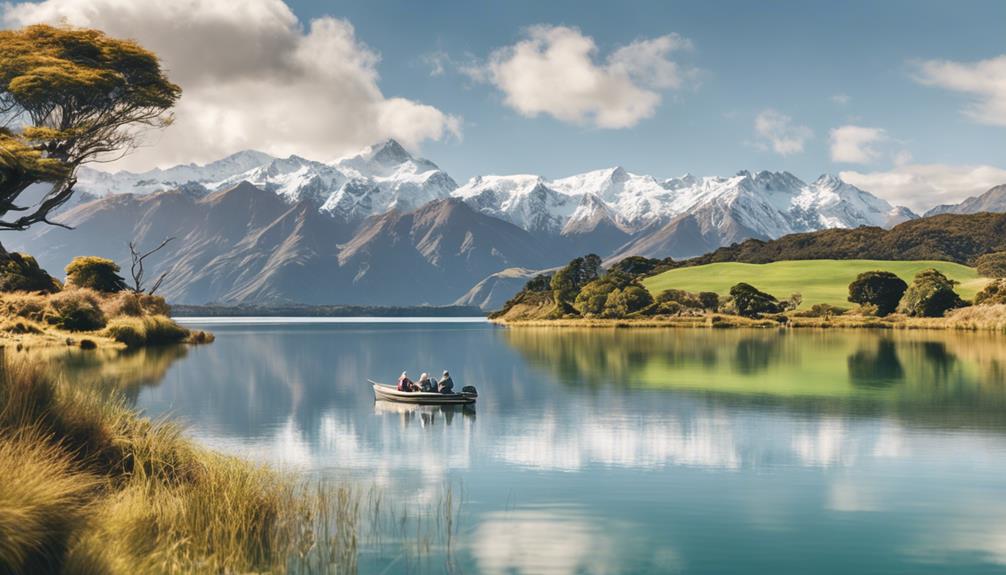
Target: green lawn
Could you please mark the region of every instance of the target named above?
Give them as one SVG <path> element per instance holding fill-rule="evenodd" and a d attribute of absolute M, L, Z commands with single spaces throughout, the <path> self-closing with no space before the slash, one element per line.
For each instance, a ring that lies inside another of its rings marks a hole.
<path fill-rule="evenodd" d="M 959 264 L 941 261 L 827 260 L 774 261 L 768 264 L 718 263 L 672 270 L 643 280 L 645 287 L 655 295 L 668 288 L 684 289 L 691 292 L 710 291 L 725 295 L 734 284 L 746 282 L 781 299 L 797 292 L 803 296 L 803 308 L 820 302 L 849 308 L 852 304 L 847 301 L 848 286 L 862 271 L 881 270 L 893 272 L 909 283 L 917 272 L 929 268 L 935 268 L 951 278 L 961 282 L 956 290 L 966 299 L 971 299 L 988 280 L 979 277 L 975 269 Z"/>

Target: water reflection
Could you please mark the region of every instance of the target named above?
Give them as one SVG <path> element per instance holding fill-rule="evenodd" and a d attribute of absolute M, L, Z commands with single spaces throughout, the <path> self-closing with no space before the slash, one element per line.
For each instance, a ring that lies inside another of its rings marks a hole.
<path fill-rule="evenodd" d="M 899 383 L 905 379 L 904 369 L 896 351 L 896 344 L 890 339 L 885 337 L 878 340 L 874 349 L 859 349 L 848 357 L 848 371 L 850 379 L 854 385 L 862 386 L 868 388 L 883 388 Z"/>
<path fill-rule="evenodd" d="M 136 404 L 152 415 L 170 414 L 188 423 L 193 436 L 212 447 L 330 477 L 356 478 L 407 501 L 434 504 L 448 482 L 462 481 L 471 497 L 456 551 L 461 571 L 494 573 L 727 572 L 964 572 L 999 561 L 992 535 L 967 540 L 960 512 L 1006 496 L 1001 479 L 1006 470 L 1006 339 L 985 334 L 664 330 L 504 330 L 489 326 L 430 325 L 398 326 L 215 326 L 217 341 L 173 358 L 124 356 L 101 367 L 78 357 L 62 359 L 64 368 L 97 380 L 128 375 L 140 383 Z M 458 385 L 475 384 L 480 392 L 477 411 L 460 406 L 418 406 L 375 401 L 366 378 L 387 379 L 404 370 L 433 372 L 448 367 Z M 404 571 L 383 556 L 372 571 Z M 942 547 L 932 542 L 956 528 Z"/>
<path fill-rule="evenodd" d="M 378 415 L 398 416 L 403 430 L 416 422 L 423 428 L 431 427 L 441 424 L 448 426 L 452 425 L 456 415 L 469 421 L 474 422 L 476 415 L 475 405 L 421 405 L 401 403 L 386 401 L 374 401 L 374 413 Z"/>

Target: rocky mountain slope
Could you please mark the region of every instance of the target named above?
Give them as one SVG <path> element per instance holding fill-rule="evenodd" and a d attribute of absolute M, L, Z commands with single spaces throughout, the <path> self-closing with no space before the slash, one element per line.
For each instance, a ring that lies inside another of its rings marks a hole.
<path fill-rule="evenodd" d="M 867 225 L 887 227 L 916 216 L 829 175 L 807 184 L 788 172 L 742 172 L 730 177 L 684 177 L 661 180 L 615 167 L 553 180 L 534 175 L 477 176 L 461 187 L 434 163 L 414 156 L 390 139 L 328 164 L 299 157 L 277 158 L 257 151 L 244 151 L 204 166 L 185 165 L 139 173 L 80 170 L 77 199 L 58 216 L 76 230 L 42 227 L 5 237 L 7 247 L 29 252 L 57 275 L 74 255 L 97 254 L 128 264 L 127 244 L 131 239 L 143 246 L 155 245 L 168 236 L 177 238 L 151 262 L 158 271 L 171 270 L 162 290 L 173 301 L 195 304 L 285 302 L 316 304 L 447 304 L 456 300 L 485 305 L 510 296 L 520 279 L 507 268 L 546 269 L 592 251 L 612 261 L 631 255 L 686 258 L 751 238 L 767 240 L 791 233 Z"/>
<path fill-rule="evenodd" d="M 971 197 L 958 204 L 950 204 L 938 206 L 926 212 L 925 216 L 930 216 L 949 213 L 954 214 L 970 214 L 982 212 L 1006 212 L 1006 184 L 990 188 L 987 192 L 977 196 Z"/>
<path fill-rule="evenodd" d="M 7 243 L 13 249 L 36 254 L 41 265 L 57 273 L 76 254 L 98 254 L 128 263 L 128 241 L 136 241 L 141 247 L 155 245 L 167 236 L 176 239 L 150 259 L 148 277 L 169 272 L 160 292 L 175 303 L 282 303 L 378 305 L 450 304 L 487 275 L 504 268 L 519 266 L 540 268 L 550 261 L 532 236 L 516 226 L 476 212 L 457 199 L 440 199 L 408 212 L 396 210 L 370 218 L 357 228 L 318 211 L 316 205 L 303 199 L 292 205 L 276 194 L 245 182 L 201 197 L 180 191 L 111 195 L 74 208 L 64 214 L 61 221 L 75 228 L 40 227 Z"/>

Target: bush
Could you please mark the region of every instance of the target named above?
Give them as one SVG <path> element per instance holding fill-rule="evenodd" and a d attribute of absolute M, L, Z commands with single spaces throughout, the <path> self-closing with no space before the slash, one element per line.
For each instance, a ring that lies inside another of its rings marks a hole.
<path fill-rule="evenodd" d="M 718 294 L 714 292 L 699 292 L 698 297 L 701 304 L 702 308 L 708 311 L 716 311 L 720 305 L 720 299 Z"/>
<path fill-rule="evenodd" d="M 608 317 L 621 318 L 640 311 L 653 304 L 653 298 L 647 290 L 638 284 L 633 284 L 620 288 L 616 288 L 608 295 L 604 309 L 604 315 Z"/>
<path fill-rule="evenodd" d="M 105 326 L 106 318 L 100 307 L 100 301 L 93 291 L 86 289 L 73 289 L 60 292 L 49 297 L 49 304 L 51 311 L 46 318 L 47 322 L 62 329 L 73 331 L 89 331 L 99 329 Z"/>
<path fill-rule="evenodd" d="M 72 286 L 80 288 L 87 288 L 106 293 L 118 292 L 126 289 L 125 281 L 118 273 L 120 269 L 117 263 L 109 259 L 92 256 L 77 256 L 64 268 L 67 275 L 67 286 Z"/>
<path fill-rule="evenodd" d="M 52 293 L 59 291 L 61 287 L 58 281 L 41 268 L 32 256 L 25 254 L 0 252 L 0 292 L 7 292 L 18 291 Z"/>
<path fill-rule="evenodd" d="M 916 275 L 911 286 L 909 286 L 902 299 L 898 309 L 907 315 L 917 317 L 942 317 L 947 310 L 963 307 L 964 303 L 954 289 L 957 282 L 948 278 L 938 270 L 930 269 L 923 271 Z"/>
<path fill-rule="evenodd" d="M 849 286 L 849 294 L 848 301 L 860 304 L 871 304 L 876 306 L 878 316 L 885 316 L 895 311 L 908 286 L 906 282 L 893 273 L 885 271 L 868 271 L 860 274 Z"/>
<path fill-rule="evenodd" d="M 573 303 L 573 307 L 583 316 L 596 316 L 603 313 L 607 298 L 613 290 L 627 286 L 633 282 L 632 276 L 619 272 L 611 272 L 588 283 L 581 288 Z"/>
<path fill-rule="evenodd" d="M 1006 278 L 1006 251 L 1000 251 L 982 255 L 975 260 L 975 266 L 979 274 L 986 277 L 995 278 Z"/>
<path fill-rule="evenodd" d="M 696 294 L 684 290 L 671 288 L 663 291 L 655 297 L 657 303 L 677 302 L 681 307 L 693 308 L 704 308 L 703 303 Z"/>
<path fill-rule="evenodd" d="M 15 316 L 39 322 L 44 321 L 48 307 L 48 301 L 46 296 L 34 293 L 17 292 L 0 295 L 0 309 L 5 316 Z"/>
<path fill-rule="evenodd" d="M 124 316 L 111 320 L 105 330 L 104 335 L 131 348 L 153 345 L 158 345 L 181 342 L 190 336 L 190 332 L 167 317 L 162 315 L 141 317 L 132 317 Z"/>
<path fill-rule="evenodd" d="M 985 305 L 1006 304 L 1006 279 L 996 279 L 987 284 L 976 296 L 974 301 L 975 305 Z"/>
<path fill-rule="evenodd" d="M 783 307 L 775 297 L 762 291 L 747 283 L 738 283 L 729 290 L 733 307 L 738 315 L 745 317 L 756 318 L 765 313 L 779 313 L 783 312 Z"/>
<path fill-rule="evenodd" d="M 113 295 L 106 297 L 102 304 L 102 310 L 108 318 L 127 316 L 137 317 L 145 315 L 169 315 L 170 308 L 162 297 L 128 291 L 122 291 Z"/>
<path fill-rule="evenodd" d="M 824 303 L 818 303 L 810 306 L 810 308 L 793 314 L 798 317 L 825 318 L 834 316 L 843 315 L 847 310 L 844 308 Z"/>

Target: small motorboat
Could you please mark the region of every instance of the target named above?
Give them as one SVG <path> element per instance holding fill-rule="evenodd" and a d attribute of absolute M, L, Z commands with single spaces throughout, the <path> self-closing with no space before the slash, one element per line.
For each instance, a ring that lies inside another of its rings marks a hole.
<path fill-rule="evenodd" d="M 407 403 L 424 405 L 473 404 L 477 398 L 477 393 L 463 391 L 459 393 L 453 393 L 445 394 L 437 392 L 406 392 L 398 391 L 396 386 L 381 383 L 367 379 L 373 387 L 375 399 L 394 402 Z"/>

